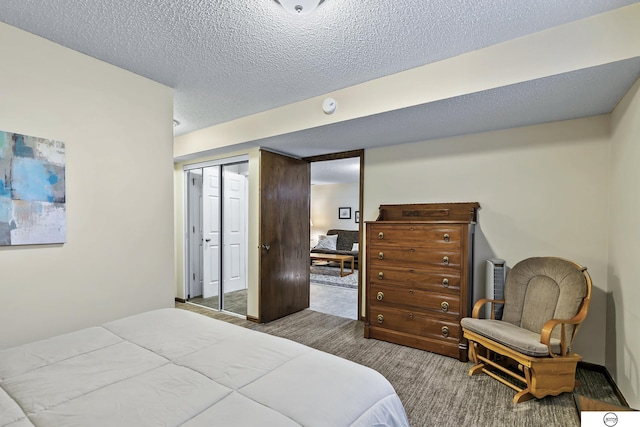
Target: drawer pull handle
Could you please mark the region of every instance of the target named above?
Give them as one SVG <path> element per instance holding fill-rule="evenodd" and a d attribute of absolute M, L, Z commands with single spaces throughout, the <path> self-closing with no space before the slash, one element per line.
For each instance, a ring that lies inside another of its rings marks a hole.
<path fill-rule="evenodd" d="M 441 303 L 441 308 L 443 312 L 447 312 L 449 307 L 449 306 L 448 302 L 445 301 Z"/>
<path fill-rule="evenodd" d="M 413 313 L 409 313 L 409 318 L 412 319 L 413 319 L 414 315 Z"/>
<path fill-rule="evenodd" d="M 378 239 L 382 239 L 384 238 L 384 234 L 383 232 L 379 232 L 378 235 Z"/>
<path fill-rule="evenodd" d="M 413 290 L 409 290 L 409 292 L 412 296 L 414 292 Z"/>
<path fill-rule="evenodd" d="M 376 297 L 378 301 L 382 301 L 384 297 L 384 293 L 382 292 L 378 292 Z"/>
<path fill-rule="evenodd" d="M 384 257 L 384 256 L 383 252 L 379 252 L 378 257 L 381 261 Z"/>
<path fill-rule="evenodd" d="M 449 242 L 450 240 L 450 235 L 447 233 L 445 233 L 443 237 L 445 242 Z"/>
<path fill-rule="evenodd" d="M 449 286 L 449 282 L 448 278 L 444 278 L 442 281 L 442 286 L 446 288 Z"/>
<path fill-rule="evenodd" d="M 443 263 L 446 265 L 450 264 L 449 263 L 449 258 L 448 256 L 444 256 L 443 259 Z"/>
<path fill-rule="evenodd" d="M 410 248 L 409 250 L 410 252 L 414 252 L 416 251 L 412 248 Z"/>
<path fill-rule="evenodd" d="M 377 317 L 378 324 L 379 323 L 383 323 L 384 319 L 384 316 L 381 314 L 380 313 Z"/>
<path fill-rule="evenodd" d="M 380 272 L 378 273 L 378 277 L 381 281 L 384 277 L 384 273 L 383 272 Z"/>
<path fill-rule="evenodd" d="M 444 326 L 441 328 L 442 334 L 445 338 L 448 337 L 449 333 L 449 328 L 446 326 Z"/>

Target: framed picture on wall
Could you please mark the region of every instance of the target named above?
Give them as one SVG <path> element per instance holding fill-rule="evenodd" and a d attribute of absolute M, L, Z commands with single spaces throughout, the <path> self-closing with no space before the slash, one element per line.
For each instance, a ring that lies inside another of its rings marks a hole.
<path fill-rule="evenodd" d="M 66 176 L 65 143 L 61 141 L 4 131 L 0 131 L 0 246 L 36 245 L 41 244 L 62 244 L 66 242 Z"/>
<path fill-rule="evenodd" d="M 355 216 L 354 214 L 355 219 L 355 223 L 359 223 L 360 219 L 360 216 L 359 211 L 355 211 Z"/>
<path fill-rule="evenodd" d="M 341 219 L 351 219 L 351 208 L 349 207 L 340 207 L 339 210 L 338 218 Z"/>

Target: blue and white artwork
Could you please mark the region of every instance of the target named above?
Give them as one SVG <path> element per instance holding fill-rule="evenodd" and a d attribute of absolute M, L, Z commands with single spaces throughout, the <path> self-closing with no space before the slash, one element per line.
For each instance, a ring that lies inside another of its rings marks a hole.
<path fill-rule="evenodd" d="M 63 142 L 8 132 L 0 131 L 0 245 L 20 245 L 64 243 L 66 239 L 66 224 L 65 159 L 65 146 Z"/>

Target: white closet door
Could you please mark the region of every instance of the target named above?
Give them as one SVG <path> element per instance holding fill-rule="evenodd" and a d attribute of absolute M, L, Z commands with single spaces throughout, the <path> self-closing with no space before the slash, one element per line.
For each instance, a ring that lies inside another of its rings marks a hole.
<path fill-rule="evenodd" d="M 224 201 L 223 208 L 224 212 L 223 265 L 223 284 L 224 294 L 247 288 L 246 267 L 247 242 L 246 235 L 247 213 L 245 176 L 226 170 L 223 173 L 224 187 Z"/>
<path fill-rule="evenodd" d="M 203 266 L 203 297 L 206 298 L 219 295 L 220 279 L 220 244 L 221 240 L 220 225 L 221 224 L 220 217 L 221 204 L 220 189 L 220 165 L 203 168 Z"/>

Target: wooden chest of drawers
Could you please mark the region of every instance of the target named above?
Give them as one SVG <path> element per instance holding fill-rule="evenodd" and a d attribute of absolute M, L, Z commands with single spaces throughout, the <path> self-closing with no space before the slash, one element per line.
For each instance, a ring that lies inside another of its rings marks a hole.
<path fill-rule="evenodd" d="M 443 203 L 437 204 L 381 205 L 378 220 L 366 223 L 366 314 L 365 337 L 379 339 L 426 350 L 457 358 L 463 361 L 467 360 L 467 344 L 461 334 L 460 319 L 470 315 L 472 306 L 472 288 L 473 242 L 478 203 Z"/>

